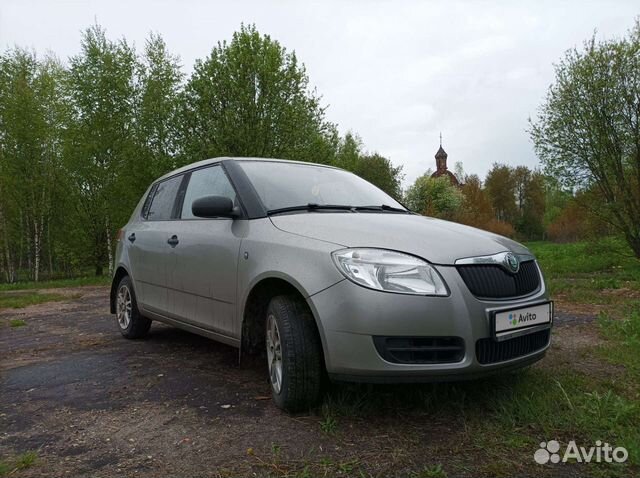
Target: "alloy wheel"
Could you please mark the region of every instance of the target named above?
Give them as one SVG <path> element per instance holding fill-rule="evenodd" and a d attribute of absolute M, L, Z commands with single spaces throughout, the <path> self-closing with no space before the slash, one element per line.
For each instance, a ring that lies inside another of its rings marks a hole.
<path fill-rule="evenodd" d="M 132 301 L 131 294 L 129 289 L 125 284 L 119 288 L 117 299 L 117 311 L 116 315 L 118 322 L 119 326 L 123 329 L 127 329 L 129 325 L 131 320 L 132 310 Z"/>
<path fill-rule="evenodd" d="M 269 373 L 271 384 L 276 393 L 280 393 L 282 385 L 282 377 L 283 373 L 281 341 L 279 331 L 276 320 L 273 314 L 269 314 L 267 318 L 266 329 L 266 342 Z"/>

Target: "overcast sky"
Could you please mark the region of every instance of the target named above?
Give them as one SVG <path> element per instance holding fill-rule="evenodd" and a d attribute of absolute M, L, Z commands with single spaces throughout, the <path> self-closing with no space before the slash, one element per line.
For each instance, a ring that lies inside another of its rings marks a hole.
<path fill-rule="evenodd" d="M 578 46 L 597 29 L 599 37 L 623 36 L 640 13 L 640 3 L 636 1 L 471 2 L 431 1 L 226 1 L 56 1 L 0 0 L 0 46 L 3 50 L 14 45 L 33 48 L 40 54 L 50 50 L 64 60 L 78 52 L 81 31 L 97 20 L 111 38 L 126 37 L 140 49 L 151 30 L 162 34 L 172 52 L 180 55 L 185 71 L 190 72 L 195 59 L 205 57 L 218 40 L 229 39 L 241 23 L 255 23 L 260 32 L 270 34 L 305 62 L 311 81 L 328 105 L 327 116 L 344 132 L 351 130 L 359 134 L 368 150 L 379 152 L 404 167 L 406 184 L 434 165 L 440 131 L 452 170 L 456 161 L 462 161 L 465 171 L 483 176 L 494 161 L 535 167 L 538 163 L 526 132 L 528 116 L 533 116 L 553 78 L 553 65 L 568 47 Z"/>

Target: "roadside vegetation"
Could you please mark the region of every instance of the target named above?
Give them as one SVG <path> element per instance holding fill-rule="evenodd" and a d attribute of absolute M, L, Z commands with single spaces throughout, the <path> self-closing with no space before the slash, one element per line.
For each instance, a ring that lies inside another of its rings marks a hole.
<path fill-rule="evenodd" d="M 88 277 L 80 277 L 72 279 L 63 279 L 39 282 L 29 281 L 0 284 L 0 310 L 5 309 L 14 309 L 43 303 L 69 300 L 77 297 L 77 295 L 70 294 L 64 289 L 86 286 L 102 286 L 110 284 L 110 278 L 106 276 L 90 276 Z M 11 327 L 18 327 L 24 325 L 23 321 L 11 321 Z"/>
<path fill-rule="evenodd" d="M 25 281 L 9 283 L 0 283 L 0 294 L 7 291 L 16 291 L 40 289 L 53 289 L 74 287 L 108 285 L 111 281 L 111 277 L 104 275 L 102 276 L 91 276 L 52 280 L 35 282 L 36 281 Z"/>
<path fill-rule="evenodd" d="M 67 295 L 48 293 L 41 293 L 36 291 L 32 292 L 11 293 L 0 293 L 0 310 L 5 309 L 12 309 L 25 307 L 31 305 L 58 301 L 67 300 L 71 297 Z M 23 324 L 16 321 L 9 324 L 13 327 L 18 327 L 25 324 Z"/>

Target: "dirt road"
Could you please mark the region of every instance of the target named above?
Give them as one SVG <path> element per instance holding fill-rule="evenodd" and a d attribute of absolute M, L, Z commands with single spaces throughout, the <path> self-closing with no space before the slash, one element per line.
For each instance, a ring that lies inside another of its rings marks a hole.
<path fill-rule="evenodd" d="M 238 365 L 238 352 L 233 348 L 154 322 L 148 339 L 128 342 L 121 337 L 108 310 L 108 290 L 103 287 L 84 287 L 71 291 L 76 297 L 66 302 L 41 304 L 23 309 L 0 311 L 0 459 L 30 450 L 38 453 L 35 465 L 10 476 L 215 476 L 264 474 L 304 476 L 347 475 L 362 471 L 375 475 L 403 475 L 420 470 L 430 470 L 438 476 L 437 464 L 443 464 L 450 476 L 477 476 L 477 453 L 466 448 L 464 417 L 432 413 L 412 406 L 402 407 L 403 394 L 412 394 L 417 386 L 332 387 L 333 406 L 358 408 L 361 392 L 392 396 L 391 407 L 378 414 L 335 419 L 320 409 L 309 415 L 292 417 L 276 409 L 270 400 L 265 368 L 261 361 Z M 9 327 L 10 319 L 24 318 L 26 326 Z M 560 319 L 579 327 L 585 320 Z"/>

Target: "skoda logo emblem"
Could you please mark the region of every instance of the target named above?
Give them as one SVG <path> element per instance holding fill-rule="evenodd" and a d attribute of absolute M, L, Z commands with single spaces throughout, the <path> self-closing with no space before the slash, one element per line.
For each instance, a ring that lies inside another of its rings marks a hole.
<path fill-rule="evenodd" d="M 519 268 L 520 264 L 518 259 L 515 255 L 511 253 L 507 253 L 504 259 L 504 263 L 506 267 L 510 272 L 516 274 L 519 270 Z"/>

